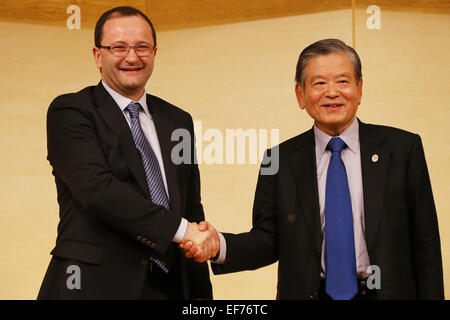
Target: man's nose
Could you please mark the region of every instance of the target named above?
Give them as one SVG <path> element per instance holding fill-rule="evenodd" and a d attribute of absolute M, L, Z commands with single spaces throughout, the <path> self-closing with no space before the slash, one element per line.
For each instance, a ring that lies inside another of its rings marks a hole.
<path fill-rule="evenodd" d="M 125 58 L 126 61 L 129 62 L 134 62 L 138 60 L 139 60 L 139 56 L 137 55 L 134 47 L 130 47 L 127 56 Z"/>
<path fill-rule="evenodd" d="M 339 96 L 339 92 L 336 87 L 334 83 L 330 82 L 327 87 L 327 89 L 326 93 L 327 97 L 334 98 L 338 96 Z"/>

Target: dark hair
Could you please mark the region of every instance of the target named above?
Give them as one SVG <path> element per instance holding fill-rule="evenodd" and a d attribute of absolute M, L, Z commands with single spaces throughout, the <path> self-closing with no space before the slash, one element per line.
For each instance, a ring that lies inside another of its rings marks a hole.
<path fill-rule="evenodd" d="M 103 30 L 103 27 L 106 21 L 110 19 L 114 16 L 114 17 L 119 16 L 117 17 L 128 16 L 136 16 L 138 15 L 142 17 L 147 21 L 151 28 L 154 42 L 154 46 L 156 46 L 156 33 L 153 25 L 149 18 L 145 14 L 139 10 L 135 8 L 127 6 L 119 6 L 121 7 L 116 7 L 105 12 L 101 15 L 96 24 L 95 28 L 94 37 L 95 45 L 97 48 L 100 47 Z"/>
<path fill-rule="evenodd" d="M 358 84 L 362 76 L 361 68 L 361 62 L 359 57 L 356 51 L 352 47 L 348 46 L 342 41 L 338 39 L 325 39 L 316 42 L 310 45 L 303 50 L 300 55 L 297 64 L 296 70 L 295 81 L 299 84 L 304 88 L 304 71 L 307 65 L 312 58 L 321 55 L 326 55 L 337 52 L 343 53 L 347 53 L 353 65 L 355 78 Z"/>

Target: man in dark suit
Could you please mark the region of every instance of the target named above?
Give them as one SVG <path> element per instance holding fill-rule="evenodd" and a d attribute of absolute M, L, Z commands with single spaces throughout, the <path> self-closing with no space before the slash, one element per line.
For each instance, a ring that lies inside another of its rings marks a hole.
<path fill-rule="evenodd" d="M 279 155 L 279 171 L 273 175 L 259 175 L 254 202 L 252 231 L 238 235 L 222 233 L 220 254 L 213 266 L 214 274 L 220 274 L 255 269 L 279 261 L 277 299 L 444 299 L 440 242 L 436 212 L 422 144 L 419 136 L 396 128 L 365 124 L 356 118 L 356 111 L 361 101 L 362 91 L 361 63 L 356 51 L 338 39 L 325 39 L 310 45 L 301 53 L 297 66 L 295 90 L 300 108 L 305 109 L 315 122 L 312 129 L 291 139 L 268 151 Z M 201 251 L 187 243 L 183 246 L 187 256 L 202 261 L 197 255 Z M 200 229 L 206 230 L 209 225 L 201 222 Z M 264 159 L 262 167 L 268 166 Z"/>
<path fill-rule="evenodd" d="M 155 96 L 145 93 L 145 85 L 152 73 L 156 49 L 156 35 L 152 22 L 141 12 L 131 7 L 118 7 L 105 12 L 96 23 L 94 57 L 103 79 L 97 86 L 88 87 L 76 93 L 59 96 L 50 105 L 47 116 L 48 156 L 55 178 L 60 208 L 60 219 L 57 239 L 52 258 L 38 295 L 40 299 L 212 299 L 212 291 L 207 263 L 198 264 L 185 258 L 175 244 L 188 239 L 212 252 L 218 251 L 218 237 L 210 232 L 200 233 L 195 223 L 205 219 L 200 197 L 200 180 L 198 168 L 194 161 L 194 140 L 190 141 L 191 161 L 176 165 L 172 158 L 171 151 L 175 143 L 170 136 L 175 129 L 183 129 L 194 137 L 192 118 L 188 113 Z"/>

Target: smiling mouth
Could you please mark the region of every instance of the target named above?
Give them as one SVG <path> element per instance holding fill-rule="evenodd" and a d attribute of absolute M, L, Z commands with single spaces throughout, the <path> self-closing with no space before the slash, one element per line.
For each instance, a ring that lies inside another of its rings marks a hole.
<path fill-rule="evenodd" d="M 323 104 L 322 107 L 329 108 L 338 108 L 343 106 L 345 104 Z"/>
<path fill-rule="evenodd" d="M 143 67 L 139 67 L 141 68 L 120 68 L 121 71 L 130 72 L 134 72 L 138 71 L 143 70 Z"/>

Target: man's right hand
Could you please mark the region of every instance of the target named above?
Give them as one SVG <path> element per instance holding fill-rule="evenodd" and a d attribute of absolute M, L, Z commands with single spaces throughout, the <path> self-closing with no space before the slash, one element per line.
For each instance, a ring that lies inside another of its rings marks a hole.
<path fill-rule="evenodd" d="M 190 222 L 188 225 L 185 235 L 182 241 L 178 246 L 184 251 L 187 258 L 193 258 L 197 262 L 201 263 L 209 260 L 217 255 L 220 249 L 220 242 L 218 234 L 215 228 L 207 222 L 204 221 L 199 224 Z"/>

